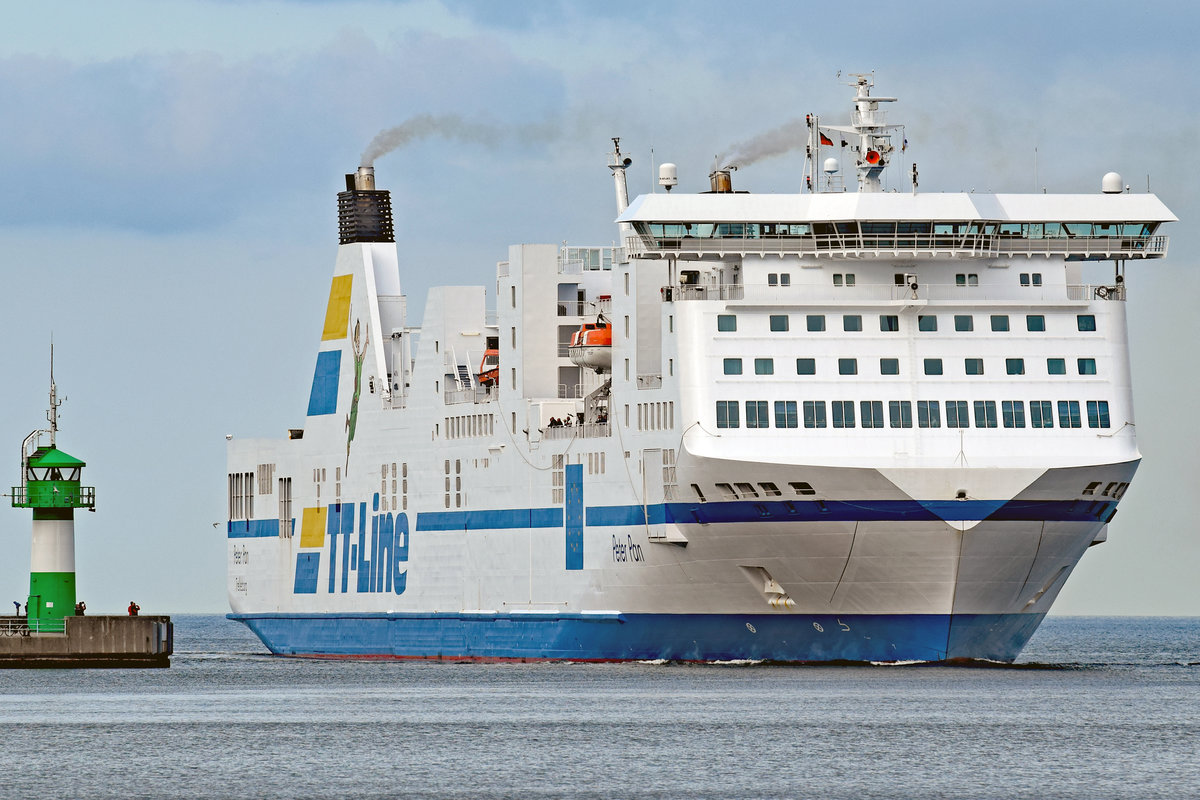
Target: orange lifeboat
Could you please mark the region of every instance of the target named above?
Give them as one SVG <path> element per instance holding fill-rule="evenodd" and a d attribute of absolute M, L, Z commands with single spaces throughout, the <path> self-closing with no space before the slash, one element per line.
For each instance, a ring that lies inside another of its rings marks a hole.
<path fill-rule="evenodd" d="M 493 386 L 498 384 L 499 378 L 499 354 L 498 349 L 488 348 L 485 352 L 480 365 L 479 371 L 476 376 L 478 383 L 482 386 Z"/>
<path fill-rule="evenodd" d="M 574 333 L 568 351 L 569 359 L 578 366 L 594 370 L 598 373 L 610 372 L 612 363 L 611 347 L 612 343 L 611 327 L 606 321 L 601 321 L 594 323 L 586 323 Z"/>

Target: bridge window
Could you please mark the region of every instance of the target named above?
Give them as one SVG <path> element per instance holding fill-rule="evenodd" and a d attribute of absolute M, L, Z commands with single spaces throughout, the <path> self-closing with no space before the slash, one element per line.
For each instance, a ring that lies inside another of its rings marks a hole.
<path fill-rule="evenodd" d="M 1078 401 L 1058 401 L 1059 428 L 1077 428 L 1081 427 L 1081 421 L 1079 403 Z"/>
<path fill-rule="evenodd" d="M 1029 407 L 1030 415 L 1031 428 L 1053 428 L 1054 426 L 1051 401 L 1030 401 Z"/>
<path fill-rule="evenodd" d="M 1002 401 L 1002 409 L 1003 426 L 1006 428 L 1025 428 L 1025 413 L 1023 401 Z"/>
<path fill-rule="evenodd" d="M 937 428 L 941 427 L 940 401 L 917 401 L 918 425 L 922 428 Z"/>
<path fill-rule="evenodd" d="M 997 427 L 996 405 L 994 401 L 974 401 L 975 427 L 980 428 L 993 428 Z"/>
<path fill-rule="evenodd" d="M 833 422 L 833 428 L 851 428 L 855 427 L 855 411 L 853 401 L 831 401 Z"/>
<path fill-rule="evenodd" d="M 968 414 L 968 405 L 966 401 L 945 401 L 947 427 L 954 427 L 965 428 L 970 426 L 970 422 Z"/>
<path fill-rule="evenodd" d="M 823 428 L 827 427 L 826 407 L 825 401 L 803 401 L 804 425 L 807 428 Z"/>
<path fill-rule="evenodd" d="M 864 401 L 860 402 L 861 423 L 863 428 L 880 428 L 884 427 L 883 409 L 881 401 Z"/>
<path fill-rule="evenodd" d="M 1107 401 L 1087 401 L 1087 410 L 1089 427 L 1094 428 L 1110 428 L 1109 405 Z"/>
<path fill-rule="evenodd" d="M 746 417 L 746 428 L 766 428 L 770 427 L 770 421 L 768 413 L 768 405 L 767 401 L 745 401 Z"/>
<path fill-rule="evenodd" d="M 739 402 L 735 401 L 716 401 L 716 423 L 718 428 L 738 428 L 740 424 Z"/>
<path fill-rule="evenodd" d="M 797 411 L 797 405 L 795 401 L 775 401 L 774 405 L 775 417 L 775 428 L 798 428 Z"/>
<path fill-rule="evenodd" d="M 912 406 L 911 401 L 889 401 L 889 408 L 890 426 L 894 428 L 912 428 Z"/>

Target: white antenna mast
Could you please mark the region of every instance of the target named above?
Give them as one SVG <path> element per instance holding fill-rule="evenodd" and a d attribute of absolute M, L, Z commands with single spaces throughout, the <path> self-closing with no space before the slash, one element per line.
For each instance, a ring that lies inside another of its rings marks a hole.
<path fill-rule="evenodd" d="M 57 400 L 56 387 L 53 375 L 53 360 L 54 350 L 53 341 L 51 341 L 50 356 L 50 406 L 47 412 L 46 417 L 50 425 L 49 431 L 50 437 L 50 445 L 52 448 L 56 446 L 56 435 L 58 427 L 58 410 L 63 401 Z"/>

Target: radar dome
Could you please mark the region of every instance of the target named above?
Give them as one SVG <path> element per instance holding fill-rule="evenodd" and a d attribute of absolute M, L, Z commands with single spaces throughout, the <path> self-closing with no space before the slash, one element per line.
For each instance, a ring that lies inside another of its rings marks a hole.
<path fill-rule="evenodd" d="M 839 168 L 839 163 L 836 158 L 830 157 L 823 162 L 823 168 L 825 172 L 831 174 L 837 172 Z"/>
<path fill-rule="evenodd" d="M 677 174 L 677 166 L 673 163 L 667 162 L 659 165 L 659 184 L 666 188 L 668 192 L 678 183 Z"/>
<path fill-rule="evenodd" d="M 1107 172 L 1102 179 L 1102 193 L 1121 193 L 1123 190 L 1123 185 L 1122 176 L 1116 172 Z"/>

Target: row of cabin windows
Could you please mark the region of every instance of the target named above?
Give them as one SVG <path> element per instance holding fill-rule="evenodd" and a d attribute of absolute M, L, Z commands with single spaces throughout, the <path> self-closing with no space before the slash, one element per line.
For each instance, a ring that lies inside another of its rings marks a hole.
<path fill-rule="evenodd" d="M 713 484 L 722 499 L 757 498 L 761 495 L 767 497 L 782 497 L 783 493 L 775 482 L 759 482 L 757 490 L 753 483 L 743 482 L 730 483 L 718 482 Z M 794 495 L 805 496 L 812 496 L 817 494 L 809 482 L 791 481 L 787 484 Z M 692 483 L 691 487 L 696 495 L 700 502 L 707 502 L 707 498 L 698 484 Z M 823 506 L 823 501 L 817 501 Z"/>
<path fill-rule="evenodd" d="M 769 357 L 753 358 L 754 375 L 775 375 L 774 359 Z M 723 375 L 744 375 L 743 359 L 738 357 L 723 358 Z M 985 375 L 984 358 L 964 358 L 964 374 L 971 376 Z M 944 364 L 942 358 L 923 358 L 923 370 L 925 375 L 935 376 L 944 374 Z M 859 375 L 859 367 L 857 358 L 838 358 L 838 375 Z M 1006 375 L 1026 375 L 1025 358 L 1005 358 L 1005 371 Z M 796 358 L 796 375 L 816 375 L 816 358 Z M 879 372 L 884 376 L 901 374 L 899 358 L 881 358 Z M 1076 359 L 1078 375 L 1097 375 L 1096 358 L 1084 357 Z M 1047 375 L 1067 375 L 1066 358 L 1047 358 Z"/>
<path fill-rule="evenodd" d="M 790 332 L 790 316 L 785 314 L 769 315 L 769 331 L 774 332 Z M 958 332 L 970 332 L 975 330 L 975 318 L 972 314 L 953 315 L 954 330 Z M 861 332 L 863 328 L 863 316 L 859 314 L 844 314 L 842 318 L 842 330 L 848 332 Z M 809 332 L 826 332 L 826 314 L 810 314 L 805 316 L 806 328 Z M 992 332 L 1010 332 L 1010 320 L 1008 314 L 994 314 L 989 316 L 990 328 Z M 1045 314 L 1030 314 L 1025 316 L 1027 332 L 1046 332 Z M 883 332 L 899 332 L 899 315 L 880 314 L 879 319 L 879 330 Z M 717 331 L 722 332 L 737 332 L 737 315 L 725 314 L 717 316 Z M 1093 332 L 1097 330 L 1095 314 L 1078 314 L 1077 319 L 1077 330 L 1085 332 Z M 938 315 L 918 315 L 918 331 L 931 332 L 938 330 Z"/>
<path fill-rule="evenodd" d="M 720 222 L 662 222 L 634 223 L 637 230 L 658 238 L 766 238 L 816 235 L 821 236 L 853 236 L 860 233 L 864 235 L 928 234 L 951 237 L 973 235 L 985 235 L 1032 239 L 1090 237 L 1144 237 L 1152 234 L 1159 223 L 1151 222 L 1108 223 L 1104 222 L 1011 222 L 987 221 L 923 221 L 850 221 L 797 223 L 775 222 L 770 223 Z M 946 240 L 947 245 L 955 244 L 955 240 Z"/>
<path fill-rule="evenodd" d="M 882 400 L 864 400 L 857 403 L 858 417 L 856 422 L 856 401 L 828 401 L 822 401 L 806 400 L 801 403 L 789 400 L 773 401 L 758 400 L 736 401 L 716 401 L 716 427 L 721 428 L 742 428 L 741 411 L 744 404 L 745 428 L 763 428 L 792 429 L 800 427 L 800 410 L 804 428 L 828 428 L 831 419 L 833 428 L 882 428 L 886 425 L 892 428 L 913 428 L 913 401 L 888 401 L 886 418 Z M 947 400 L 945 404 L 945 428 L 972 428 L 972 410 L 975 428 L 996 428 L 1000 422 L 1006 428 L 1026 428 L 1026 402 L 1018 400 L 996 401 Z M 1028 428 L 1055 428 L 1055 401 L 1028 402 Z M 942 406 L 941 401 L 915 401 L 917 428 L 942 428 Z M 1057 401 L 1058 428 L 1082 428 L 1081 406 L 1078 400 Z M 1108 401 L 1086 401 L 1084 406 L 1089 428 L 1111 428 Z"/>

